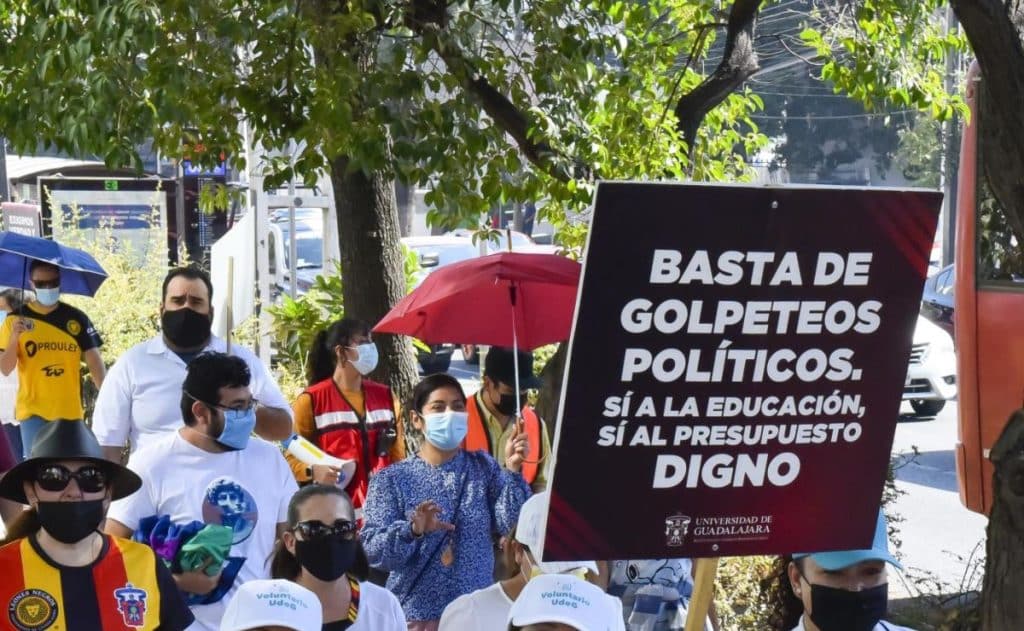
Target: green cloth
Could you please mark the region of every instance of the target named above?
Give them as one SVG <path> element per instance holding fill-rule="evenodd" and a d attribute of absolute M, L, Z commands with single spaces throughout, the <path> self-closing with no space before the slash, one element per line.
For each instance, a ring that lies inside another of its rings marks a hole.
<path fill-rule="evenodd" d="M 205 575 L 214 576 L 221 571 L 222 566 L 230 551 L 234 534 L 232 528 L 219 525 L 206 525 L 182 546 L 177 559 L 183 571 L 187 572 L 197 570 L 205 566 Z"/>

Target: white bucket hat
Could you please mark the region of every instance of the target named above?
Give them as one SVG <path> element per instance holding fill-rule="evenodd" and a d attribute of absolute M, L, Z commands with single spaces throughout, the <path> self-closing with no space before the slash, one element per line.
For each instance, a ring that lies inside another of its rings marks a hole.
<path fill-rule="evenodd" d="M 244 631 L 266 626 L 279 626 L 295 631 L 322 631 L 322 606 L 317 596 L 309 590 L 293 582 L 282 580 L 255 580 L 244 583 L 236 592 L 227 607 L 221 621 L 220 631 Z"/>
<path fill-rule="evenodd" d="M 572 575 L 544 574 L 530 580 L 513 604 L 508 619 L 508 628 L 544 623 L 560 623 L 568 625 L 579 631 L 610 631 L 613 627 L 612 621 L 617 617 L 621 622 L 621 611 L 615 612 L 610 605 L 610 597 L 591 583 Z"/>
<path fill-rule="evenodd" d="M 549 493 L 545 491 L 533 495 L 525 501 L 521 508 L 516 528 L 515 539 L 529 549 L 538 568 L 545 574 L 560 574 L 570 572 L 577 569 L 586 569 L 598 575 L 600 570 L 594 561 L 542 562 L 538 553 L 541 548 L 541 529 L 548 512 Z"/>

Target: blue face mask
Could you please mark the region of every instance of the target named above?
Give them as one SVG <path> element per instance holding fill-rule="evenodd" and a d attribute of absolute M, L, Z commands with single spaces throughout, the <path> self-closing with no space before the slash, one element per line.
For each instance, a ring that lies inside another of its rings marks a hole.
<path fill-rule="evenodd" d="M 48 307 L 56 305 L 58 303 L 60 295 L 60 287 L 54 288 L 39 288 L 35 290 L 36 294 L 36 300 L 44 306 Z"/>
<path fill-rule="evenodd" d="M 248 410 L 221 410 L 224 417 L 224 427 L 220 435 L 216 439 L 220 444 L 232 450 L 243 450 L 247 445 L 256 424 L 255 406 Z"/>
<path fill-rule="evenodd" d="M 8 315 L 8 313 L 9 312 L 0 310 L 0 326 L 4 322 Z"/>
<path fill-rule="evenodd" d="M 432 413 L 423 415 L 424 423 L 424 435 L 427 441 L 442 451 L 448 451 L 458 448 L 468 431 L 468 414 L 464 412 L 447 411 L 442 413 Z"/>

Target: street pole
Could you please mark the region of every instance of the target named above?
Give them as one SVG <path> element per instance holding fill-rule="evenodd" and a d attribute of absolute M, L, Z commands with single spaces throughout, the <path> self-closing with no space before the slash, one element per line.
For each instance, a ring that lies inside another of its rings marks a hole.
<path fill-rule="evenodd" d="M 11 201 L 9 188 L 9 184 L 7 176 L 6 161 L 7 157 L 6 148 L 6 139 L 4 136 L 0 136 L 0 202 L 5 201 Z"/>
<path fill-rule="evenodd" d="M 175 209 L 177 240 L 176 246 L 178 265 L 182 263 L 180 257 L 184 247 L 187 250 L 186 240 L 187 228 L 185 224 L 185 197 L 184 174 L 184 167 L 183 156 L 179 155 L 177 161 L 177 188 L 175 202 Z"/>
<path fill-rule="evenodd" d="M 942 267 L 953 263 L 955 245 L 955 229 L 957 209 L 957 198 L 958 190 L 957 175 L 959 163 L 959 153 L 956 140 L 960 136 L 956 132 L 959 126 L 959 117 L 954 113 L 953 117 L 942 124 L 942 151 L 941 168 L 942 188 L 944 195 L 941 216 L 940 233 L 942 241 Z M 946 57 L 945 80 L 945 89 L 947 93 L 952 93 L 956 87 L 955 83 L 960 62 L 960 53 L 952 50 Z M 955 15 L 951 6 L 947 4 L 945 30 L 947 36 L 958 28 Z"/>

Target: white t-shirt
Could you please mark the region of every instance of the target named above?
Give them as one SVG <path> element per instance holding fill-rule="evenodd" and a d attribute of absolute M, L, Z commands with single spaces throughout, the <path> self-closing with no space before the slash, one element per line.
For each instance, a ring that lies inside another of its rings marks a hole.
<path fill-rule="evenodd" d="M 183 383 L 187 368 L 185 362 L 174 352 L 168 349 L 161 334 L 132 347 L 119 358 L 106 375 L 96 401 L 91 428 L 102 446 L 122 446 L 130 439 L 132 453 L 156 439 L 179 429 L 183 423 L 180 410 Z M 232 345 L 231 354 L 245 360 L 251 373 L 250 391 L 262 405 L 287 410 L 291 415 L 291 406 L 281 392 L 268 368 L 246 346 Z M 204 351 L 226 352 L 226 341 L 212 335 Z"/>
<path fill-rule="evenodd" d="M 407 622 L 399 601 L 396 596 L 386 589 L 368 582 L 361 582 L 359 609 L 356 620 L 348 631 L 407 631 Z"/>
<path fill-rule="evenodd" d="M 459 597 L 446 607 L 440 619 L 439 631 L 475 631 L 479 629 L 506 629 L 507 621 L 513 602 L 506 594 L 499 583 L 495 584 Z"/>
<path fill-rule="evenodd" d="M 167 435 L 137 452 L 128 466 L 142 477 L 143 483 L 139 491 L 126 498 L 112 503 L 107 516 L 134 531 L 143 518 L 155 515 L 168 515 L 174 524 L 186 524 L 193 521 L 231 526 L 236 536 L 229 556 L 245 558 L 230 592 L 217 603 L 191 607 L 196 619 L 195 629 L 217 630 L 226 605 L 239 585 L 249 580 L 269 578 L 269 560 L 276 537 L 276 524 L 287 521 L 287 504 L 298 488 L 288 465 L 277 446 L 253 436 L 244 450 L 215 453 L 205 451 L 187 442 L 177 432 Z"/>
<path fill-rule="evenodd" d="M 16 424 L 15 413 L 16 401 L 19 384 L 18 374 L 17 370 L 13 370 L 10 374 L 5 376 L 0 373 L 0 422 L 7 424 Z"/>

